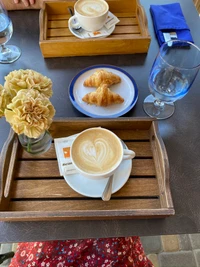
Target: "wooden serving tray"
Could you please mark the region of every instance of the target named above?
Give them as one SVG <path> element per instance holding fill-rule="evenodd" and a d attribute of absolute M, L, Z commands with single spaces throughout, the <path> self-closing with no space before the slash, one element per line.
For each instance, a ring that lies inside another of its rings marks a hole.
<path fill-rule="evenodd" d="M 169 168 L 168 159 L 164 145 L 158 131 L 157 122 L 150 119 L 123 118 L 113 119 L 85 119 L 79 118 L 73 119 L 54 120 L 50 129 L 53 138 L 66 137 L 79 132 L 87 128 L 101 126 L 111 130 L 119 136 L 126 144 L 128 148 L 136 151 L 136 157 L 133 159 L 131 175 L 127 183 L 117 192 L 112 195 L 111 201 L 105 202 L 100 198 L 90 198 L 79 194 L 69 187 L 64 178 L 59 175 L 58 164 L 53 142 L 49 151 L 39 156 L 33 156 L 25 152 L 18 141 L 18 136 L 11 130 L 8 138 L 4 145 L 1 156 L 0 163 L 1 186 L 0 189 L 0 220 L 5 221 L 48 220 L 76 220 L 99 219 L 151 218 L 164 217 L 171 215 L 175 213 L 172 201 L 169 183 Z"/>
<path fill-rule="evenodd" d="M 39 42 L 42 54 L 45 58 L 50 57 L 82 56 L 97 55 L 127 54 L 140 53 L 147 53 L 151 39 L 149 34 L 146 15 L 144 10 L 137 0 L 107 0 L 111 12 L 117 16 L 120 21 L 116 26 L 115 30 L 109 37 L 92 39 L 80 39 L 74 36 L 70 31 L 68 27 L 68 20 L 70 16 L 67 8 L 70 6 L 74 6 L 75 1 L 68 1 L 64 0 L 56 1 L 49 0 L 43 2 L 43 7 L 40 12 L 40 40 Z"/>

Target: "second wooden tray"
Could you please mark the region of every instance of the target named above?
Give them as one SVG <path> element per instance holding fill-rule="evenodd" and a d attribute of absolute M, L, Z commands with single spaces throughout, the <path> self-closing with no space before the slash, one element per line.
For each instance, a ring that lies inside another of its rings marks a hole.
<path fill-rule="evenodd" d="M 150 119 L 121 118 L 115 119 L 101 119 L 97 120 L 86 118 L 88 119 L 73 119 L 57 120 L 53 122 L 50 131 L 54 138 L 70 136 L 88 128 L 100 126 L 111 130 L 119 136 L 126 144 L 128 148 L 136 151 L 136 158 L 133 159 L 131 174 L 126 184 L 117 192 L 112 195 L 111 201 L 105 202 L 100 198 L 89 198 L 77 193 L 65 182 L 64 178 L 59 175 L 58 165 L 53 142 L 50 150 L 40 156 L 32 156 L 24 151 L 18 141 L 17 135 L 11 132 L 3 148 L 1 156 L 0 165 L 1 184 L 0 191 L 0 220 L 5 221 L 48 220 L 76 220 L 99 219 L 115 219 L 152 218 L 165 217 L 174 214 L 174 209 L 172 201 L 169 183 L 169 169 L 168 160 L 164 144 L 158 132 L 157 122 Z"/>
<path fill-rule="evenodd" d="M 147 19 L 143 7 L 139 4 L 139 0 L 107 0 L 111 12 L 117 16 L 120 20 L 112 34 L 108 38 L 85 39 L 79 39 L 72 34 L 68 28 L 68 20 L 70 16 L 67 8 L 70 6 L 74 6 L 75 1 L 68 1 L 64 0 L 56 1 L 49 0 L 43 2 L 43 7 L 40 12 L 40 45 L 41 51 L 44 57 L 86 56 L 93 55 L 131 54 L 138 53 L 147 53 L 151 39 L 148 30 Z"/>

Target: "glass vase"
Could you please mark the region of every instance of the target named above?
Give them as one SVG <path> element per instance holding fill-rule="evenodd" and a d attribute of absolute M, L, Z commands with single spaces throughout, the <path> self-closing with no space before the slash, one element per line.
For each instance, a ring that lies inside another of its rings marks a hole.
<path fill-rule="evenodd" d="M 46 152 L 51 147 L 52 139 L 51 135 L 50 134 L 48 131 L 44 131 L 38 138 L 32 138 L 25 136 L 27 135 L 22 134 L 18 136 L 20 142 L 22 146 L 28 153 L 35 154 L 41 154 Z"/>

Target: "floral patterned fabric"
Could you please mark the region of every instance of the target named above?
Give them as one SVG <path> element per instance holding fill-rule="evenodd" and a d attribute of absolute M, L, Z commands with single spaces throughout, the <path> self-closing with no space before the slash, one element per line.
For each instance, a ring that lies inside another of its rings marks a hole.
<path fill-rule="evenodd" d="M 153 267 L 153 265 L 145 255 L 141 242 L 139 237 L 135 236 L 134 237 L 118 238 L 83 239 L 77 240 L 58 241 L 36 242 L 19 243 L 15 255 L 12 259 L 9 267 L 64 267 L 110 267 L 114 266 L 119 267 Z"/>

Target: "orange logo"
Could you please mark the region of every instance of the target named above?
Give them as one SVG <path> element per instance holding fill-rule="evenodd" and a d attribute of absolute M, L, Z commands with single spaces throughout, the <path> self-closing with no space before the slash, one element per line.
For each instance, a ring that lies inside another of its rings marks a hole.
<path fill-rule="evenodd" d="M 63 149 L 64 157 L 67 158 L 71 157 L 70 156 L 70 147 L 66 147 L 64 148 Z"/>

